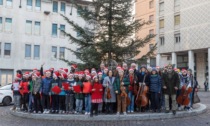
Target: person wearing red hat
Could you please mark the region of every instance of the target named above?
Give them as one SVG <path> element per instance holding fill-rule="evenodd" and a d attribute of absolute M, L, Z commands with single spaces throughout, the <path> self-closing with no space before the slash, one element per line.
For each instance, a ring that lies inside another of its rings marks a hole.
<path fill-rule="evenodd" d="M 70 73 L 75 73 L 77 68 L 77 65 L 76 64 L 72 64 L 71 66 L 71 70 Z"/>
<path fill-rule="evenodd" d="M 19 87 L 22 77 L 22 75 L 20 74 L 16 74 L 16 76 L 14 82 L 12 83 L 12 87 L 11 88 L 13 92 L 14 104 L 13 110 L 16 111 L 14 110 L 19 111 L 20 111 L 20 103 L 21 95 L 19 91 Z"/>
<path fill-rule="evenodd" d="M 32 92 L 31 92 L 33 96 L 34 100 L 34 104 L 33 109 L 34 107 L 34 113 L 41 113 L 43 111 L 41 105 L 41 98 L 39 92 L 41 86 L 42 80 L 41 81 L 41 76 L 40 72 L 36 72 L 32 75 L 32 79 L 31 83 L 32 87 Z"/>
<path fill-rule="evenodd" d="M 83 75 L 80 71 L 78 74 L 78 79 L 76 81 L 76 86 L 79 86 L 81 91 L 81 92 L 77 92 L 75 93 L 76 105 L 75 114 L 82 114 L 83 102 L 84 96 L 82 92 L 83 87 Z"/>
<path fill-rule="evenodd" d="M 117 77 L 116 78 L 114 86 L 114 89 L 117 96 L 117 115 L 119 115 L 121 111 L 121 109 L 124 115 L 128 114 L 126 112 L 126 99 L 128 96 L 127 97 L 128 92 L 129 80 L 127 76 L 124 76 L 124 71 L 122 68 L 118 70 L 119 72 L 119 76 Z"/>
<path fill-rule="evenodd" d="M 134 86 L 135 84 L 136 86 L 137 79 L 136 74 L 135 76 L 134 70 L 135 69 L 131 68 L 129 70 L 129 75 L 128 76 L 130 84 L 129 82 L 129 86 L 128 90 L 129 88 L 128 96 L 131 102 L 129 106 L 127 108 L 127 112 L 129 113 L 133 113 L 134 111 L 134 99 L 136 94 L 137 94 L 137 90 L 135 90 L 136 92 L 134 92 Z"/>
<path fill-rule="evenodd" d="M 56 70 L 53 74 L 53 78 L 51 82 L 52 87 L 51 88 L 51 92 L 52 104 L 51 113 L 53 113 L 54 115 L 54 113 L 58 114 L 59 112 L 59 96 L 57 92 L 53 92 L 53 89 L 57 87 L 58 87 L 59 83 L 59 78 L 58 78 L 60 75 L 61 74 L 57 71 Z"/>
<path fill-rule="evenodd" d="M 77 85 L 76 84 L 74 77 L 74 74 L 73 73 L 69 73 L 68 76 L 67 82 L 69 83 L 69 89 L 70 90 L 66 91 L 66 109 L 67 113 L 72 114 L 75 112 L 73 110 L 74 106 L 74 102 L 75 104 L 74 99 L 75 95 L 73 91 L 73 86 Z"/>
<path fill-rule="evenodd" d="M 29 72 L 25 72 L 23 75 L 23 80 L 21 82 L 19 87 L 21 90 L 22 95 L 23 99 L 23 111 L 28 112 L 28 108 L 29 98 L 29 76 L 30 78 Z"/>
<path fill-rule="evenodd" d="M 61 88 L 61 92 L 59 94 L 59 114 L 65 114 L 66 112 L 66 106 L 65 101 L 66 97 L 66 93 L 64 89 L 63 83 L 66 83 L 67 81 L 67 75 L 64 71 L 63 73 L 60 73 L 59 80 L 59 85 L 57 85 Z"/>
<path fill-rule="evenodd" d="M 43 110 L 44 108 L 43 114 L 49 114 L 50 112 L 50 103 L 51 87 L 52 87 L 51 83 L 52 79 L 51 75 L 51 71 L 47 70 L 46 72 L 46 76 L 43 80 L 42 78 L 42 81 L 40 89 L 40 93 L 42 97 L 42 104 Z"/>

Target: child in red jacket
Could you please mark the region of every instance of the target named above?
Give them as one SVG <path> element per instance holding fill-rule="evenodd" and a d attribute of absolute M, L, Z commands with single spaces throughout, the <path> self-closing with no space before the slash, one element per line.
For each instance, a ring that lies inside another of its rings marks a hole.
<path fill-rule="evenodd" d="M 92 105 L 91 106 L 91 112 L 90 116 L 93 117 L 93 111 L 95 111 L 95 114 L 97 117 L 98 113 L 98 105 L 104 101 L 102 100 L 103 94 L 103 87 L 101 83 L 100 84 L 99 80 L 97 76 L 94 76 L 93 79 L 92 95 L 91 100 Z"/>

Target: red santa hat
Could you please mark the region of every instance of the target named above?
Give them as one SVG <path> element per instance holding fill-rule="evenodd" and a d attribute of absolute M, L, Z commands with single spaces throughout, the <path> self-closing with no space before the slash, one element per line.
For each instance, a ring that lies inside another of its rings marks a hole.
<path fill-rule="evenodd" d="M 104 70 L 108 71 L 108 68 L 104 68 Z"/>
<path fill-rule="evenodd" d="M 78 76 L 84 76 L 84 72 L 82 71 L 81 70 L 78 74 Z"/>
<path fill-rule="evenodd" d="M 61 74 L 57 71 L 56 70 L 53 74 L 53 76 L 59 77 L 60 75 Z"/>
<path fill-rule="evenodd" d="M 91 77 L 91 75 L 90 74 L 86 74 L 86 77 L 90 79 Z"/>
<path fill-rule="evenodd" d="M 65 79 L 67 79 L 67 74 L 65 73 L 61 73 L 61 76 Z"/>
<path fill-rule="evenodd" d="M 187 72 L 187 70 L 186 69 L 182 69 L 182 72 Z"/>
<path fill-rule="evenodd" d="M 41 76 L 40 72 L 35 72 L 33 75 L 37 77 L 40 77 Z"/>
<path fill-rule="evenodd" d="M 51 71 L 50 70 L 46 70 L 45 73 L 51 73 Z"/>
<path fill-rule="evenodd" d="M 22 75 L 25 77 L 29 77 L 30 76 L 30 72 L 26 72 Z"/>
<path fill-rule="evenodd" d="M 76 64 L 72 64 L 71 67 L 75 69 L 77 69 L 77 65 Z"/>
<path fill-rule="evenodd" d="M 75 72 L 74 75 L 77 76 L 79 75 L 79 72 Z"/>
<path fill-rule="evenodd" d="M 99 76 L 95 76 L 94 75 L 93 80 L 98 77 Z"/>
<path fill-rule="evenodd" d="M 103 73 L 102 72 L 98 72 L 98 75 L 102 75 Z"/>
<path fill-rule="evenodd" d="M 119 72 L 123 72 L 124 74 L 124 69 L 123 68 L 119 68 L 118 70 Z"/>
<path fill-rule="evenodd" d="M 39 70 L 36 68 L 33 69 L 34 73 L 35 72 Z"/>
<path fill-rule="evenodd" d="M 116 68 L 117 70 L 122 68 L 119 64 Z"/>
<path fill-rule="evenodd" d="M 134 67 L 135 66 L 136 68 L 136 64 L 135 63 L 131 63 L 131 66 Z"/>
<path fill-rule="evenodd" d="M 89 72 L 90 74 L 89 70 L 90 69 L 85 69 L 84 73 L 88 74 Z"/>
<path fill-rule="evenodd" d="M 92 74 L 97 74 L 96 70 L 92 70 L 91 73 Z"/>
<path fill-rule="evenodd" d="M 54 68 L 51 68 L 48 70 L 53 71 L 54 71 Z"/>
<path fill-rule="evenodd" d="M 131 68 L 130 67 L 129 72 L 133 72 L 134 70 L 135 69 Z"/>
<path fill-rule="evenodd" d="M 74 76 L 74 74 L 73 73 L 69 73 L 68 76 Z"/>

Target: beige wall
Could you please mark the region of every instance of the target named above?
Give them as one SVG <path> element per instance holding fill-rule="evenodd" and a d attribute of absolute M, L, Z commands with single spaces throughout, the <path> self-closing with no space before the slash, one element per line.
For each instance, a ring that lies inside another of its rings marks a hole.
<path fill-rule="evenodd" d="M 155 13 L 156 8 L 155 6 L 156 0 L 152 0 L 154 1 L 153 4 L 154 2 L 153 8 L 150 9 L 149 6 L 150 1 L 153 1 L 151 0 L 137 0 L 136 5 L 136 11 L 135 18 L 138 19 L 142 19 L 142 21 L 149 21 L 149 17 L 150 15 L 154 15 L 154 20 L 152 24 L 142 27 L 142 28 L 137 34 L 136 32 L 136 36 L 141 37 L 139 38 L 143 38 L 147 35 L 148 35 L 150 30 L 153 29 L 154 31 L 154 35 L 156 30 L 155 26 L 156 26 L 155 20 L 156 16 L 155 14 L 156 12 Z M 135 58 L 139 58 L 146 54 L 149 50 L 149 44 L 154 44 L 155 46 L 155 39 L 154 39 L 150 42 L 152 43 L 147 44 L 145 47 L 141 48 L 140 49 L 141 53 Z"/>

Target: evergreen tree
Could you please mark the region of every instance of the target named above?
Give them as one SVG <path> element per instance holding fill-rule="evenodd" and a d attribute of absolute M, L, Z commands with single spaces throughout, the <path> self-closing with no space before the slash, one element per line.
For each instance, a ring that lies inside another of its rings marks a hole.
<path fill-rule="evenodd" d="M 134 4 L 133 0 L 94 0 L 90 3 L 90 7 L 91 8 L 87 9 L 77 3 L 77 0 L 72 0 L 72 4 L 73 4 L 75 8 L 79 10 L 81 18 L 85 20 L 87 25 L 83 28 L 78 22 L 74 22 L 70 19 L 63 15 L 62 15 L 68 23 L 68 24 L 72 26 L 75 32 L 80 33 L 80 37 L 75 37 L 68 33 L 63 31 L 67 37 L 68 36 L 72 44 L 75 44 L 80 48 L 76 50 L 71 48 L 67 49 L 74 53 L 82 62 L 85 66 L 92 67 L 98 67 L 101 62 L 105 62 L 110 63 L 111 60 L 116 60 L 114 61 L 120 62 L 131 59 L 141 52 L 138 49 L 143 47 L 150 42 L 150 40 L 156 35 L 148 35 L 144 38 L 135 37 L 135 33 L 137 33 L 142 27 L 151 23 L 152 22 L 135 19 L 133 13 L 133 4 Z M 152 54 L 151 50 L 146 56 Z"/>

